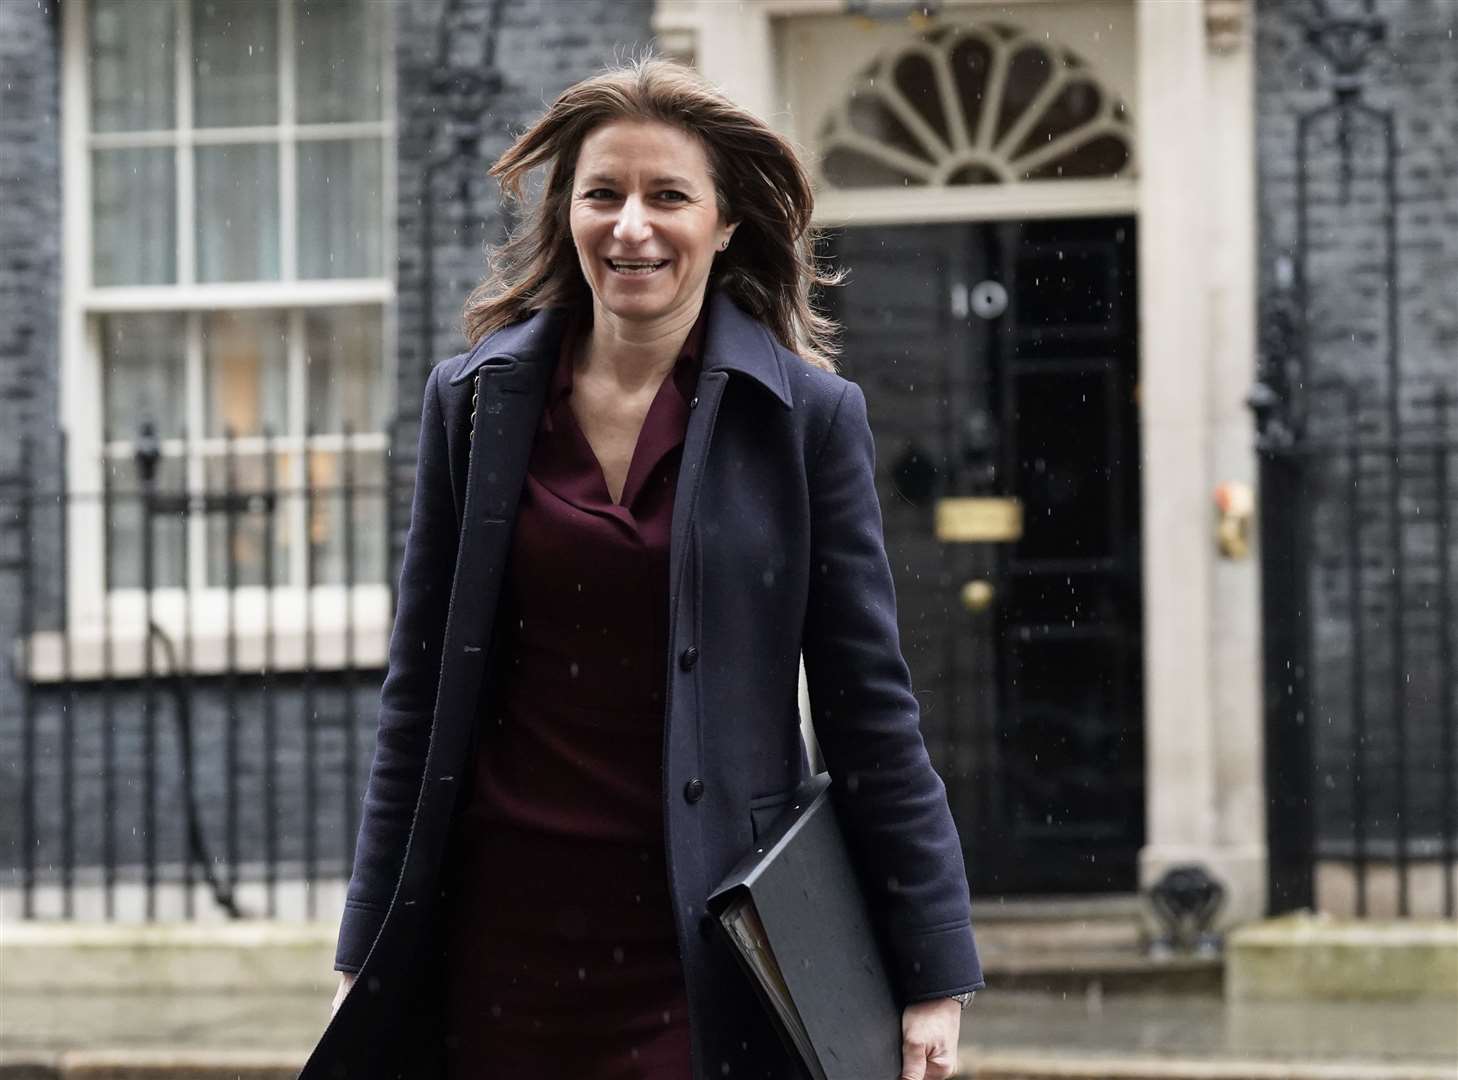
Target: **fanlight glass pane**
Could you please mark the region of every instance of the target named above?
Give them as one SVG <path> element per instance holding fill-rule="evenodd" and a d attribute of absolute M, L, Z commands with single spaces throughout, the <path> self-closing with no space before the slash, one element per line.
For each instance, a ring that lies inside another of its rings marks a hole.
<path fill-rule="evenodd" d="M 896 88 L 911 106 L 927 123 L 929 127 L 947 143 L 951 142 L 949 125 L 942 102 L 941 91 L 932 62 L 924 55 L 917 53 L 908 53 L 897 62 L 894 75 Z"/>
<path fill-rule="evenodd" d="M 176 214 L 175 152 L 172 148 L 100 149 L 92 152 L 92 209 L 93 231 L 92 278 L 95 286 L 172 284 L 176 282 L 177 219 Z"/>
<path fill-rule="evenodd" d="M 1121 137 L 1110 135 L 1099 135 L 1046 164 L 1025 174 L 1027 180 L 1100 177 L 1115 175 L 1127 165 L 1130 155 L 1128 143 Z"/>
<path fill-rule="evenodd" d="M 91 128 L 97 132 L 112 132 L 173 129 L 176 121 L 176 43 L 175 4 L 143 0 L 93 0 L 88 8 L 89 18 L 87 77 L 90 85 Z"/>
<path fill-rule="evenodd" d="M 948 56 L 969 140 L 976 141 L 980 132 L 992 62 L 992 52 L 981 39 L 969 37 L 958 42 Z"/>
<path fill-rule="evenodd" d="M 947 179 L 948 186 L 957 186 L 998 183 L 1002 180 L 998 173 L 984 165 L 974 163 L 961 166 L 950 173 Z"/>
<path fill-rule="evenodd" d="M 384 145 L 380 139 L 301 141 L 298 145 L 298 196 L 299 276 L 304 279 L 371 277 L 383 276 L 383 235 L 385 215 L 381 190 Z"/>
<path fill-rule="evenodd" d="M 101 315 L 99 323 L 101 350 L 104 437 L 109 440 L 136 439 L 142 422 L 151 422 L 160 438 L 181 438 L 185 427 L 184 396 L 184 322 L 181 314 L 149 312 Z"/>
<path fill-rule="evenodd" d="M 309 310 L 305 315 L 306 361 L 308 368 L 308 421 L 310 433 L 341 434 L 347 429 L 354 434 L 384 431 L 387 423 L 383 355 L 382 311 L 377 305 Z"/>
<path fill-rule="evenodd" d="M 1029 107 L 1051 78 L 1053 69 L 1051 59 L 1043 49 L 1032 46 L 1023 46 L 1012 56 L 1002 90 L 995 140 L 1001 140 Z"/>
<path fill-rule="evenodd" d="M 931 155 L 921 143 L 891 111 L 875 97 L 858 95 L 853 97 L 848 106 L 848 116 L 853 130 L 899 152 L 930 163 Z"/>
<path fill-rule="evenodd" d="M 278 0 L 194 0 L 192 11 L 194 106 L 194 126 L 205 128 L 277 123 L 279 119 Z"/>
<path fill-rule="evenodd" d="M 384 62 L 385 20 L 390 12 L 390 5 L 366 0 L 297 0 L 295 7 L 298 100 L 297 119 L 302 123 L 380 120 L 382 114 L 381 74 Z"/>
<path fill-rule="evenodd" d="M 287 432 L 289 425 L 287 387 L 285 319 L 279 312 L 247 310 L 209 313 L 204 319 L 204 384 L 206 435 L 217 438 L 229 433 L 247 436 L 263 435 L 266 428 L 275 435 Z"/>
<path fill-rule="evenodd" d="M 1014 151 L 1013 156 L 1018 158 L 1043 147 L 1057 138 L 1089 122 L 1098 114 L 1103 98 L 1097 87 L 1085 79 L 1077 78 L 1069 81 L 1042 112 L 1019 147 Z"/>
<path fill-rule="evenodd" d="M 201 146 L 196 149 L 196 227 L 197 279 L 201 282 L 237 282 L 279 279 L 279 215 L 278 148 L 276 144 L 242 144 L 238 145 Z"/>

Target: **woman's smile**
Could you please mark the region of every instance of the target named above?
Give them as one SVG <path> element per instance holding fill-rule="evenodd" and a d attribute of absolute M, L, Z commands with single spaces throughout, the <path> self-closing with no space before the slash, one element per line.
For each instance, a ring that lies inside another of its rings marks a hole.
<path fill-rule="evenodd" d="M 639 259 L 617 259 L 609 258 L 605 260 L 610 269 L 617 274 L 630 277 L 646 277 L 668 266 L 670 261 L 666 259 L 651 260 Z"/>

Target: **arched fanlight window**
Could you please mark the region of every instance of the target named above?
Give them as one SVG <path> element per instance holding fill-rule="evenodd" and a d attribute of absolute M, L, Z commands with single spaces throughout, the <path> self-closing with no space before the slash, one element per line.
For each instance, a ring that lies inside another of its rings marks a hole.
<path fill-rule="evenodd" d="M 951 186 L 1044 180 L 1127 177 L 1133 173 L 1133 134 L 1127 108 L 1096 76 L 1085 60 L 1055 43 L 1000 24 L 985 23 L 938 28 L 884 53 L 856 76 L 848 96 L 829 114 L 820 132 L 821 174 L 829 188 Z"/>

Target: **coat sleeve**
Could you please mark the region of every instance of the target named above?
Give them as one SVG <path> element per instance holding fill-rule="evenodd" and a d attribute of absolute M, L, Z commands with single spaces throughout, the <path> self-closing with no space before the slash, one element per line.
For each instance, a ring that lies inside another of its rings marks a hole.
<path fill-rule="evenodd" d="M 872 907 L 884 931 L 903 1004 L 982 988 L 983 981 L 971 925 L 970 900 L 961 847 L 941 779 L 932 766 L 919 727 L 919 708 L 899 642 L 893 580 L 884 547 L 882 520 L 874 479 L 875 451 L 863 391 L 850 381 L 844 388 L 811 471 L 811 566 L 803 651 L 815 734 L 831 777 L 837 814 Z"/>
<path fill-rule="evenodd" d="M 352 875 L 347 891 L 334 965 L 336 970 L 358 972 L 385 918 L 398 882 L 421 785 L 439 681 L 445 625 L 457 551 L 459 529 L 450 477 L 446 432 L 437 389 L 439 366 L 427 378 L 420 428 L 415 486 L 398 592 L 397 608 L 388 650 L 388 670 L 382 686 L 375 751 L 365 794 Z"/>

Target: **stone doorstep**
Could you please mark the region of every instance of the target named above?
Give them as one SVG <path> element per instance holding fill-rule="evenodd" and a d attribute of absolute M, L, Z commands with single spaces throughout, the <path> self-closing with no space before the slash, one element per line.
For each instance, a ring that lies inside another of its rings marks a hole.
<path fill-rule="evenodd" d="M 43 1058 L 23 1059 L 15 1054 L 0 1059 L 0 1080 L 296 1080 L 306 1056 L 252 1051 L 170 1051 L 118 1049 L 69 1051 Z"/>
<path fill-rule="evenodd" d="M 1139 993 L 1192 994 L 1219 997 L 1223 990 L 1224 962 L 1222 957 L 1176 956 L 1157 960 L 1133 949 L 1085 949 L 1058 951 L 1049 949 L 993 955 L 984 959 L 983 967 L 990 989 L 1055 994 L 1118 994 Z"/>
<path fill-rule="evenodd" d="M 1326 1064 L 1235 1060 L 1205 1060 L 1091 1056 L 1080 1059 L 1013 1052 L 982 1053 L 964 1048 L 959 1057 L 958 1076 L 973 1080 L 1458 1080 L 1458 1067 L 1374 1063 Z"/>
<path fill-rule="evenodd" d="M 6 992 L 93 990 L 225 990 L 251 986 L 328 993 L 338 979 L 332 969 L 337 929 L 334 925 L 257 920 L 220 923 L 167 923 L 143 924 L 10 921 L 0 926 L 0 987 Z"/>
<path fill-rule="evenodd" d="M 1384 921 L 1339 919 L 1302 913 L 1250 924 L 1233 932 L 1227 945 L 1227 993 L 1235 1000 L 1318 1000 L 1451 998 L 1458 1002 L 1458 920 L 1406 920 Z"/>
<path fill-rule="evenodd" d="M 1275 1062 L 1103 1057 L 1079 1059 L 1016 1052 L 984 1053 L 963 1049 L 956 1076 L 972 1080 L 1458 1080 L 1458 1067 L 1381 1064 L 1314 1064 Z M 305 1058 L 262 1052 L 197 1051 L 173 1052 L 127 1050 L 88 1050 L 30 1059 L 11 1056 L 0 1058 L 0 1080 L 295 1080 Z"/>

